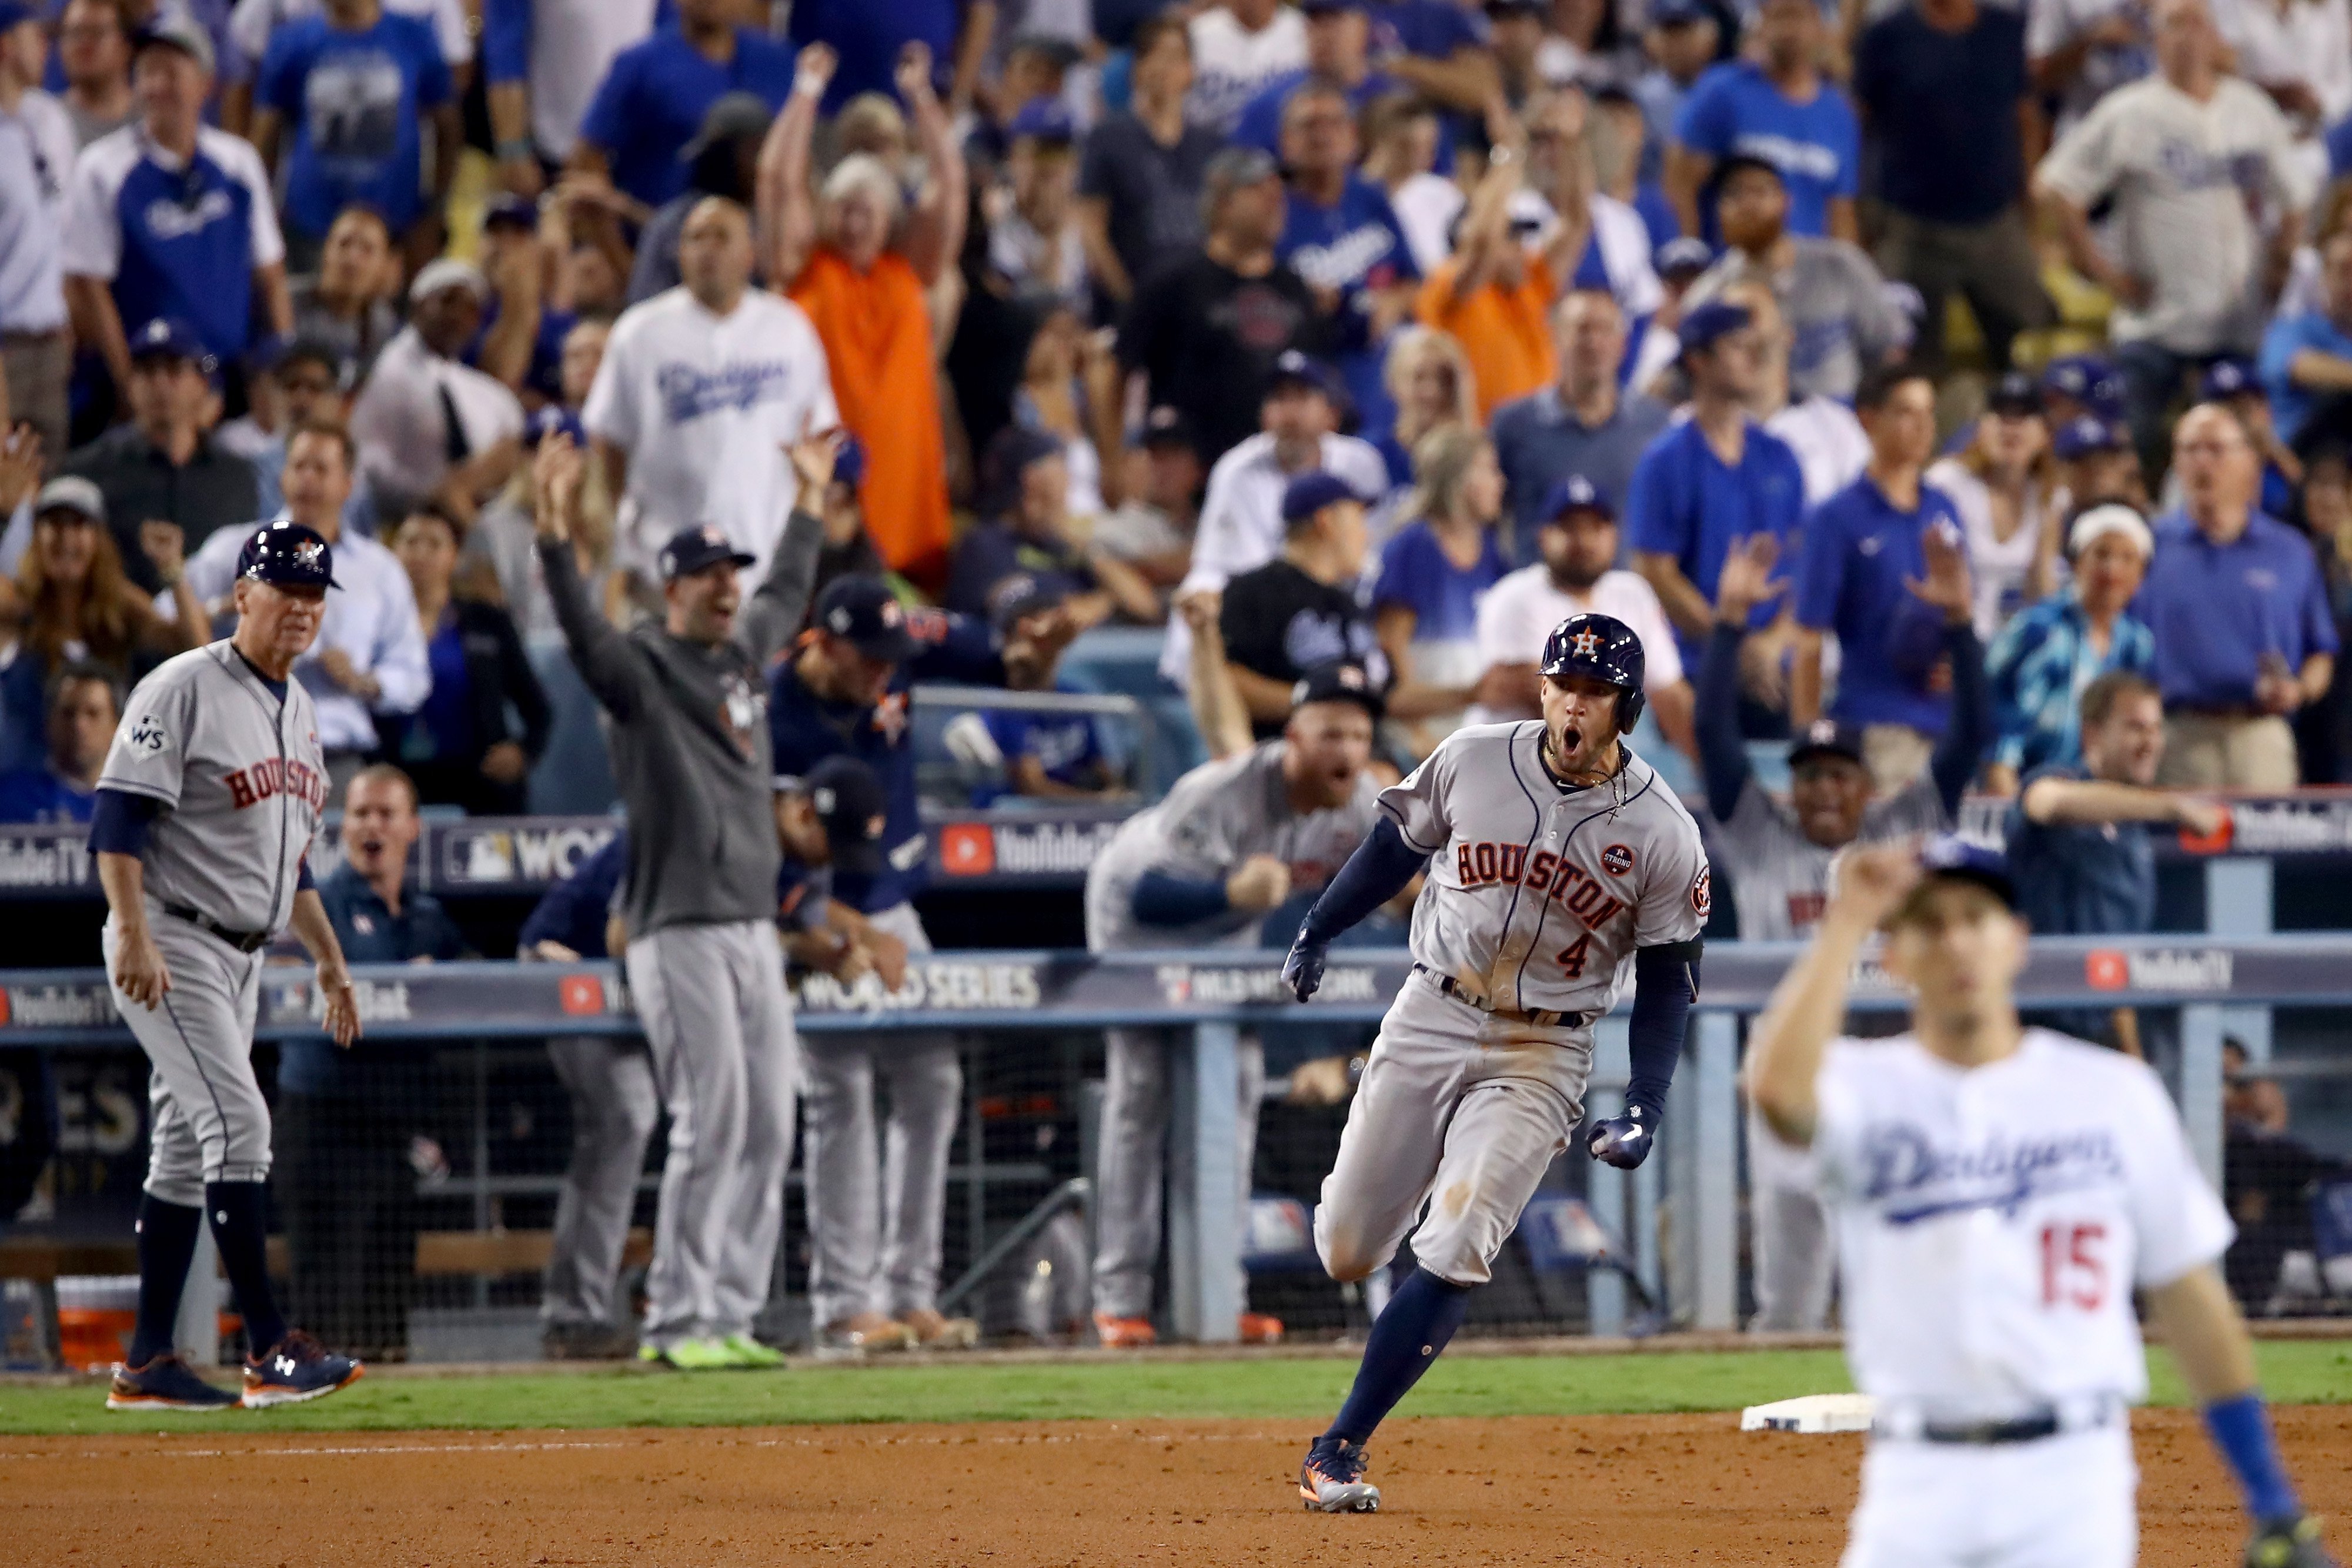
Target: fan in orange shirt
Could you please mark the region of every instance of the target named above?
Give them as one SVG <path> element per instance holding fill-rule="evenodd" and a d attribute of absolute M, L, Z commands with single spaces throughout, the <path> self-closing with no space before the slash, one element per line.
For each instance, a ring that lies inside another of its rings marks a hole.
<path fill-rule="evenodd" d="M 934 592 L 944 581 L 950 529 L 934 334 L 926 295 L 961 247 L 966 218 L 966 172 L 946 113 L 932 89 L 929 50 L 915 42 L 901 54 L 896 76 L 931 177 L 908 210 L 891 166 L 871 153 L 853 153 L 831 170 L 819 198 L 811 180 L 811 147 L 818 104 L 837 62 L 830 47 L 815 43 L 802 49 L 793 97 L 771 130 L 759 162 L 758 213 L 772 279 L 790 279 L 786 292 L 811 318 L 824 346 L 843 423 L 864 444 L 867 459 L 861 497 L 867 527 L 889 567 Z"/>

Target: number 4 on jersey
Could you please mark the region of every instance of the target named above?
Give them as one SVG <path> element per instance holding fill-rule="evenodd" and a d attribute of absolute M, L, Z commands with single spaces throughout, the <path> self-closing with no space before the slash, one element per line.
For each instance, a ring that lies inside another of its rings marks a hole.
<path fill-rule="evenodd" d="M 1572 980 L 1580 978 L 1588 957 L 1591 936 L 1589 932 L 1579 936 L 1575 941 L 1558 954 L 1555 959 L 1560 966 L 1566 977 Z"/>

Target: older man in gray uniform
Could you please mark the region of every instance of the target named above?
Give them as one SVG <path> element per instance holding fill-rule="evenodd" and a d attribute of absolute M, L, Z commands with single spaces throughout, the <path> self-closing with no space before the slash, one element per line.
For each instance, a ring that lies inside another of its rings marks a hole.
<path fill-rule="evenodd" d="M 1365 768 L 1382 705 L 1373 682 L 1357 664 L 1331 663 L 1312 669 L 1295 690 L 1293 709 L 1283 736 L 1191 771 L 1160 803 L 1125 823 L 1091 869 L 1085 896 L 1088 946 L 1093 951 L 1256 946 L 1259 919 L 1298 890 L 1318 888 L 1344 862 L 1373 824 L 1379 784 Z M 1106 1347 L 1138 1347 L 1153 1343 L 1150 1291 L 1160 1242 L 1164 1139 L 1168 1119 L 1168 1030 L 1117 1028 L 1107 1031 L 1108 1074 L 1097 1204 L 1097 1253 L 1094 1270 L 1095 1327 Z M 1240 1051 L 1238 1164 L 1244 1204 L 1248 1195 L 1264 1061 L 1256 1040 L 1245 1038 Z M 1239 1327 L 1244 1342 L 1271 1342 L 1282 1334 L 1278 1319 L 1244 1312 Z"/>
<path fill-rule="evenodd" d="M 715 526 L 682 528 L 660 551 L 666 619 L 624 634 L 604 620 L 581 582 L 569 541 L 579 502 L 582 455 L 560 434 L 542 442 L 535 476 L 540 552 L 551 600 L 576 665 L 611 719 L 614 764 L 632 828 L 622 915 L 627 929 L 626 970 L 671 1123 L 640 1354 L 684 1369 L 781 1364 L 781 1356 L 751 1336 L 752 1320 L 766 1299 L 780 1228 L 800 1066 L 772 923 L 780 854 L 772 807 L 772 766 L 762 670 L 799 627 L 810 597 L 837 437 L 826 434 L 791 449 L 801 492 L 763 582 L 744 605 L 737 572 L 751 560 Z"/>
<path fill-rule="evenodd" d="M 108 1403 L 114 1409 L 253 1407 L 310 1400 L 349 1385 L 362 1367 L 284 1324 L 268 1278 L 266 1254 L 271 1118 L 250 1060 L 264 949 L 289 923 L 315 961 L 328 1032 L 346 1047 L 360 1033 L 352 978 L 305 861 L 326 799 L 326 773 L 310 697 L 289 672 L 318 633 L 333 574 L 331 546 L 312 529 L 282 520 L 253 531 L 243 545 L 232 593 L 238 623 L 231 638 L 176 655 L 131 692 L 98 783 L 89 844 L 110 910 L 101 942 L 115 1004 L 152 1063 L 151 1157 L 137 1223 L 141 1281 L 137 1323 L 127 1361 L 116 1368 Z M 200 1228 L 208 1215 L 249 1341 L 241 1399 L 204 1382 L 173 1350 L 173 1330 Z"/>

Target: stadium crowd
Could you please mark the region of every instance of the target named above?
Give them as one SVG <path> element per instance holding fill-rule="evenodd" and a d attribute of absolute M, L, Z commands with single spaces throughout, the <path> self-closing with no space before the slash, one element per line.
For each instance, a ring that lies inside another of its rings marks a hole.
<path fill-rule="evenodd" d="M 1160 667 L 1213 758 L 1283 736 L 1317 673 L 1344 660 L 1381 697 L 1376 767 L 1407 768 L 1458 724 L 1532 716 L 1543 637 L 1568 612 L 1605 611 L 1643 637 L 1656 749 L 1706 796 L 1742 936 L 1797 936 L 1818 913 L 1819 874 L 1770 907 L 1765 867 L 1950 816 L 1969 789 L 2014 800 L 2015 830 L 2046 836 L 2037 929 L 2145 930 L 2154 894 L 2142 823 L 2215 824 L 2198 791 L 2352 781 L 2352 684 L 2336 660 L 2352 601 L 2352 0 L 0 0 L 0 821 L 82 821 L 129 683 L 216 624 L 249 524 L 284 515 L 331 540 L 340 588 L 298 676 L 315 695 L 348 854 L 329 905 L 368 920 L 354 956 L 452 956 L 454 933 L 399 882 L 418 807 L 525 812 L 553 722 L 548 674 L 601 634 L 661 620 L 681 570 L 771 571 L 797 508 L 823 525 L 805 616 L 769 669 L 765 712 L 781 774 L 856 756 L 881 856 L 843 872 L 810 961 L 891 973 L 924 946 L 908 685 L 924 677 L 1050 692 L 1073 639 L 1099 625 L 1167 626 Z M 814 1063 L 811 1179 L 866 1195 L 819 1237 L 824 1321 L 855 1341 L 940 1343 L 937 1193 L 959 1092 L 951 1045 L 913 1036 L 881 1058 Z M 655 1092 L 644 1070 L 586 1040 L 558 1052 L 567 1085 L 604 1119 L 560 1228 L 599 1229 L 553 1324 L 594 1349 Z M 1129 798 L 1138 789 L 1086 713 L 996 712 L 957 751 L 988 759 L 983 795 Z M 525 956 L 602 954 L 610 880 L 526 932 Z M 1767 795 L 1748 769 L 1751 742 L 1791 741 L 1792 803 Z M 876 1214 L 875 1073 L 891 1075 L 888 1193 Z M 287 1080 L 299 1101 L 376 1070 L 326 1060 Z"/>

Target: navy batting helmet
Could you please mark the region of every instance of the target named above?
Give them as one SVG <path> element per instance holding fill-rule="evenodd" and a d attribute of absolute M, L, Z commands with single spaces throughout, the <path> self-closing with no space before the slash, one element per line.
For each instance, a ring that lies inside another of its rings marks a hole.
<path fill-rule="evenodd" d="M 341 586 L 333 580 L 331 548 L 320 533 L 284 517 L 257 528 L 241 548 L 236 565 L 236 576 L 284 587 L 312 586 L 321 589 Z"/>
<path fill-rule="evenodd" d="M 1579 612 L 1562 621 L 1548 637 L 1539 673 L 1547 676 L 1582 675 L 1614 685 L 1619 691 L 1617 721 L 1620 733 L 1630 733 L 1644 709 L 1643 680 L 1646 663 L 1640 640 L 1628 625 L 1608 615 Z"/>

